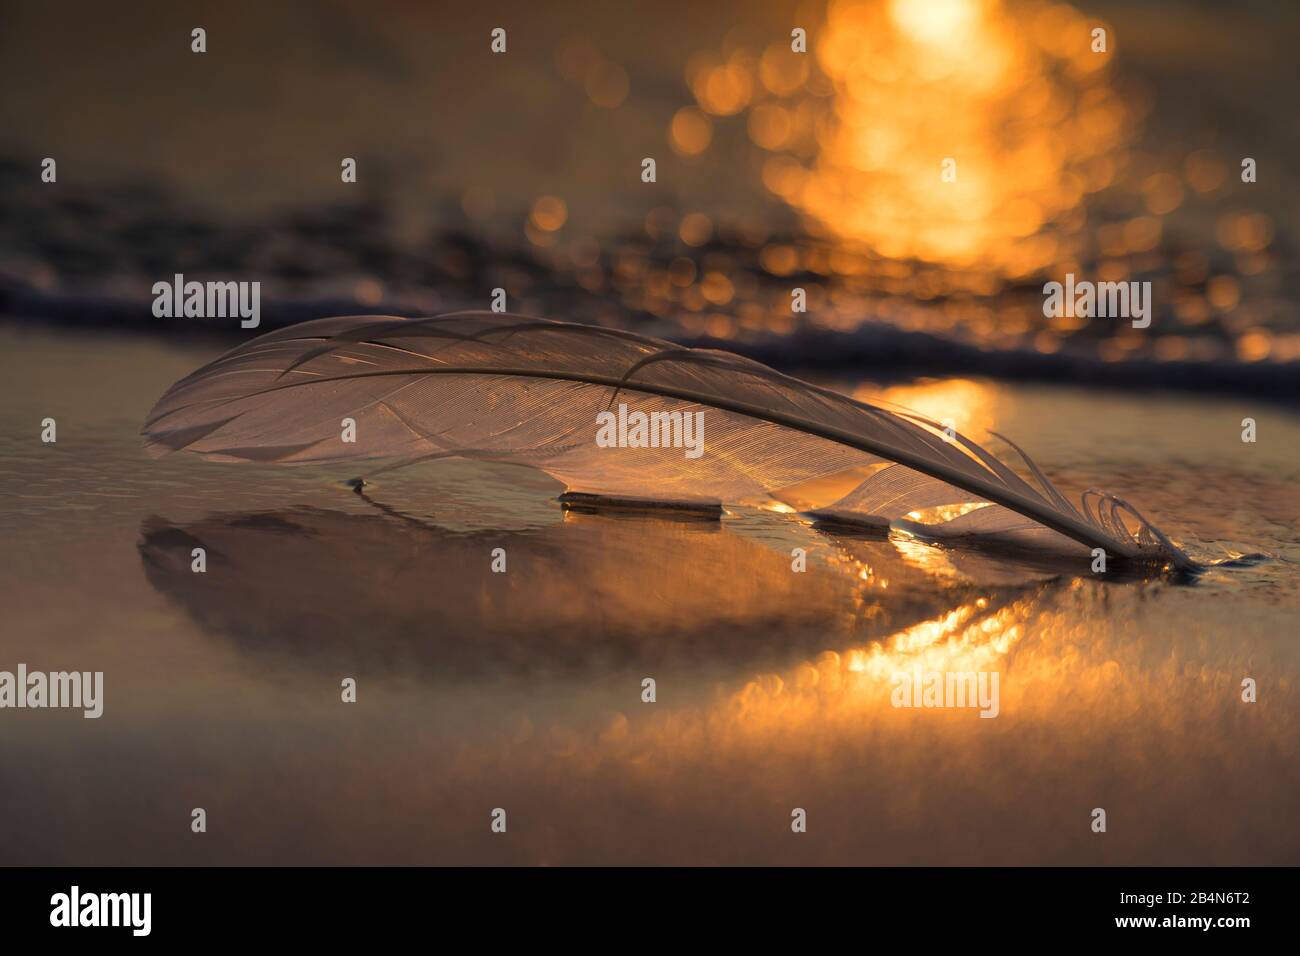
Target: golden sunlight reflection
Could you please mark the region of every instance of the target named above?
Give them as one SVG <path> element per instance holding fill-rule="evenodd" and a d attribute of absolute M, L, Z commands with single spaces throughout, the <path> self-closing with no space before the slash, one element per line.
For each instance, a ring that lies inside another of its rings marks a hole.
<path fill-rule="evenodd" d="M 1024 274 L 1051 263 L 1055 249 L 1031 238 L 1044 224 L 1073 209 L 1085 191 L 1107 185 L 1112 154 L 1121 146 L 1127 117 L 1121 104 L 1098 78 L 1107 54 L 1093 54 L 1087 44 L 1089 24 L 1067 7 L 1043 7 L 1035 17 L 1046 29 L 1025 34 L 1001 3 L 981 0 L 914 1 L 883 6 L 832 4 L 817 59 L 836 88 L 836 112 L 816 134 L 820 151 L 811 167 L 790 174 L 788 198 L 845 238 L 862 240 L 880 254 L 962 265 L 989 263 L 1011 274 Z"/>
<path fill-rule="evenodd" d="M 987 502 L 970 502 L 968 503 L 935 506 L 909 512 L 904 516 L 910 520 L 928 524 L 936 524 L 949 521 L 983 507 L 989 506 Z"/>
<path fill-rule="evenodd" d="M 989 383 L 965 379 L 947 379 L 905 384 L 882 389 L 865 383 L 854 389 L 853 398 L 863 401 L 910 410 L 977 440 L 1000 420 L 1008 411 L 1005 390 Z"/>
<path fill-rule="evenodd" d="M 941 428 L 951 427 L 957 432 L 978 441 L 986 440 L 988 431 L 1007 411 L 1008 403 L 1005 391 L 990 383 L 963 379 L 949 379 L 937 381 L 923 381 L 884 388 L 864 382 L 851 392 L 852 398 L 893 409 L 914 412 L 932 420 Z M 787 486 L 773 493 L 773 498 L 758 503 L 767 510 L 785 513 L 826 507 L 845 496 L 885 464 L 878 463 L 854 468 Z M 907 516 L 928 523 L 946 521 L 983 505 L 976 503 L 937 506 Z"/>
<path fill-rule="evenodd" d="M 816 75 L 808 75 L 800 56 L 778 42 L 756 57 L 737 50 L 726 59 L 696 58 L 686 76 L 702 112 L 725 117 L 749 108 L 749 138 L 771 154 L 762 175 L 768 189 L 808 215 L 811 228 L 889 258 L 918 260 L 963 268 L 988 268 L 1001 275 L 1024 276 L 1060 260 L 1062 236 L 1080 231 L 1084 220 L 1075 214 L 1085 194 L 1110 186 L 1124 163 L 1135 117 L 1107 80 L 1112 51 L 1093 52 L 1091 30 L 1107 25 L 1064 4 L 994 0 L 833 0 L 815 37 Z M 1177 205 L 1177 181 L 1153 183 L 1152 212 L 1165 212 Z"/>
<path fill-rule="evenodd" d="M 573 767 L 622 757 L 634 765 L 695 759 L 703 751 L 775 746 L 854 728 L 860 732 L 893 727 L 902 710 L 890 702 L 898 674 L 922 672 L 987 673 L 1004 671 L 1006 654 L 1025 636 L 1027 626 L 1042 610 L 1043 588 L 1015 597 L 978 597 L 960 602 L 947 611 L 900 630 L 876 644 L 837 651 L 830 649 L 778 672 L 757 673 L 716 690 L 715 694 L 632 721 L 622 712 L 582 729 L 566 722 L 554 725 L 546 736 L 565 740 L 564 755 Z M 940 720 L 980 724 L 973 709 L 950 709 L 925 715 Z M 531 746 L 537 729 L 530 725 L 525 736 Z"/>
<path fill-rule="evenodd" d="M 801 325 L 844 333 L 875 322 L 997 349 L 1090 354 L 1112 364 L 1132 360 L 1277 362 L 1300 356 L 1300 336 L 1276 291 L 1283 231 L 1275 213 L 1239 207 L 1229 188 L 1233 161 L 1224 146 L 1152 149 L 1147 124 L 1156 99 L 1140 63 L 1117 69 L 1114 31 L 1108 22 L 1057 0 L 831 0 L 822 21 L 810 14 L 807 52 L 796 52 L 785 37 L 751 49 L 737 36 L 689 58 L 683 77 L 693 99 L 674 113 L 665 135 L 671 150 L 690 163 L 747 155 L 750 181 L 786 206 L 770 223 L 760 216 L 734 221 L 712 209 L 657 210 L 646 219 L 646 235 L 656 240 L 676 229 L 697 277 L 686 281 L 653 264 L 616 285 L 627 305 L 679 324 L 690 334 L 724 340 L 788 334 Z M 1168 314 L 1148 334 L 1074 313 L 1044 316 L 1038 283 L 1084 272 L 1110 283 L 1150 278 Z M 796 277 L 806 295 L 804 313 L 792 313 L 788 281 Z"/>
<path fill-rule="evenodd" d="M 570 768 L 616 760 L 663 771 L 675 764 L 733 758 L 739 754 L 809 753 L 838 741 L 855 740 L 874 751 L 882 773 L 916 761 L 921 753 L 907 749 L 922 738 L 952 754 L 957 746 L 989 747 L 981 732 L 995 733 L 1008 721 L 1029 721 L 1025 746 L 1041 746 L 1057 732 L 1066 733 L 1075 745 L 1105 753 L 1111 736 L 1138 707 L 1156 734 L 1186 747 L 1189 734 L 1182 720 L 1187 708 L 1214 706 L 1217 721 L 1228 723 L 1237 676 L 1232 667 L 1194 667 L 1168 648 L 1148 650 L 1140 634 L 1121 624 L 1102 635 L 1080 611 L 1105 598 L 1091 582 L 1076 581 L 1070 584 L 1043 583 L 1015 594 L 995 590 L 966 599 L 869 645 L 826 651 L 780 671 L 754 674 L 689 702 L 631 719 L 623 713 L 608 716 L 617 723 L 617 734 L 607 734 L 605 725 L 565 726 L 566 735 L 587 742 L 569 747 Z M 921 713 L 896 706 L 891 697 L 899 674 L 928 673 L 999 673 L 1001 721 L 978 720 L 974 708 L 941 708 Z M 1214 743 L 1202 738 L 1197 746 L 1232 747 L 1229 733 Z M 1289 715 L 1283 722 L 1293 728 L 1296 719 Z"/>
<path fill-rule="evenodd" d="M 891 536 L 891 542 L 905 565 L 936 578 L 961 580 L 964 576 L 953 561 L 951 552 L 917 540 L 905 534 L 897 533 Z"/>
<path fill-rule="evenodd" d="M 904 629 L 885 640 L 867 647 L 825 652 L 782 673 L 757 675 L 713 704 L 704 719 L 709 723 L 723 722 L 731 734 L 748 737 L 801 732 L 804 728 L 880 719 L 897 712 L 890 699 L 897 674 L 916 672 L 997 672 L 1008 649 L 1022 637 L 1025 624 L 1034 613 L 1037 602 L 1032 596 L 996 608 L 985 597 L 966 602 L 939 616 Z M 969 711 L 959 715 L 961 719 L 975 716 Z"/>

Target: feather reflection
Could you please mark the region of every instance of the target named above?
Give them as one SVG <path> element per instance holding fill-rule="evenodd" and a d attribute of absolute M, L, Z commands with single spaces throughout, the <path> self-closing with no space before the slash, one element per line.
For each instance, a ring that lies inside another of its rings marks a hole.
<path fill-rule="evenodd" d="M 458 532 L 407 518 L 306 509 L 285 512 L 215 515 L 182 527 L 154 517 L 143 524 L 139 549 L 149 582 L 205 627 L 263 662 L 277 660 L 308 669 L 329 669 L 345 661 L 383 673 L 443 680 L 538 671 L 587 672 L 648 662 L 675 669 L 701 660 L 746 667 L 878 639 L 931 617 L 995 578 L 995 593 L 1023 591 L 1024 571 L 1003 575 L 995 562 L 966 564 L 968 573 L 930 573 L 889 540 L 850 540 L 824 536 L 791 519 L 751 513 L 722 524 L 570 514 L 551 526 L 530 530 Z M 792 572 L 790 550 L 798 545 L 810 555 L 807 573 Z M 207 573 L 191 572 L 191 553 L 198 546 L 207 550 Z M 492 553 L 504 549 L 507 573 L 492 572 Z"/>

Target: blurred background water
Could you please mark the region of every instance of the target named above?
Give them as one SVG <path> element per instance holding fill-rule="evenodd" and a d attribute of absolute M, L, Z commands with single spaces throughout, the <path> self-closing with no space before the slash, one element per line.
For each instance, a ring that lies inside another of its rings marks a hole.
<path fill-rule="evenodd" d="M 1295 112 L 1297 11 L 1289 4 L 931 2 L 445 6 L 397 2 L 247 5 L 7 5 L 0 10 L 0 377 L 7 397 L 0 411 L 0 668 L 104 670 L 106 715 L 8 710 L 0 721 L 0 863 L 1293 863 L 1297 860 L 1298 480 Z M 342 312 L 423 313 L 484 305 L 504 286 L 512 309 L 738 349 L 864 398 L 904 403 L 977 436 L 991 427 L 1016 439 L 1062 488 L 1115 490 L 1205 561 L 1262 555 L 1183 585 L 1160 577 L 1102 583 L 1087 571 L 892 540 L 830 535 L 791 515 L 734 506 L 719 524 L 562 513 L 546 476 L 454 461 L 385 476 L 367 502 L 340 484 L 352 474 L 146 459 L 136 432 L 167 385 L 249 334 L 232 321 L 154 319 L 149 287 L 174 275 L 263 282 L 264 327 Z M 1153 282 L 1153 326 L 1044 318 L 1042 283 L 1076 276 Z M 893 709 L 889 677 L 912 666 L 1001 673 L 1001 715 Z M 196 541 L 211 555 L 205 576 L 188 571 Z M 1093 24 L 1108 28 L 1108 54 L 1087 49 Z M 809 54 L 789 52 L 791 27 L 808 29 Z M 491 808 L 508 809 L 509 834 L 489 833 Z M 790 548 L 808 549 L 808 574 L 790 574 Z M 192 27 L 208 29 L 208 54 L 188 52 Z M 809 833 L 789 832 L 791 808 L 809 810 Z M 189 832 L 194 806 L 209 810 L 209 834 Z M 42 157 L 58 158 L 58 183 L 39 182 Z M 358 679 L 358 703 L 339 703 L 342 677 Z M 489 573 L 492 548 L 507 548 L 509 573 Z M 358 159 L 359 182 L 339 182 L 342 157 Z M 494 26 L 508 29 L 508 53 L 488 52 Z M 1239 182 L 1243 156 L 1259 161 L 1259 182 Z M 790 313 L 792 287 L 808 290 L 808 314 Z M 1242 678 L 1259 680 L 1259 703 L 1241 703 Z M 39 442 L 42 418 L 58 420 L 58 443 Z M 957 159 L 958 183 L 940 184 L 940 161 Z M 1087 828 L 1096 806 L 1110 814 L 1105 836 Z M 658 183 L 639 181 L 645 156 L 658 159 Z M 644 676 L 658 680 L 658 703 L 640 702 Z M 1244 417 L 1257 420 L 1258 442 L 1240 441 Z"/>
<path fill-rule="evenodd" d="M 159 329 L 149 309 L 151 284 L 181 271 L 188 277 L 261 280 L 268 325 L 347 310 L 419 313 L 485 306 L 494 287 L 506 288 L 512 310 L 646 329 L 675 339 L 720 341 L 780 363 L 836 363 L 937 372 L 987 372 L 985 351 L 999 352 L 1001 373 L 1284 392 L 1300 356 L 1295 245 L 1298 119 L 1280 104 L 1295 90 L 1300 15 L 1291 3 L 1099 3 L 1082 10 L 1058 2 L 964 1 L 664 4 L 463 5 L 302 3 L 248 6 L 142 3 L 109 17 L 92 4 L 9 5 L 0 34 L 5 84 L 0 120 L 9 132 L 0 160 L 0 312 Z M 1150 330 L 1112 319 L 1043 318 L 1042 284 L 1070 274 L 1096 281 L 1152 281 L 1156 311 Z M 208 30 L 209 53 L 189 52 L 193 26 Z M 490 53 L 489 31 L 507 27 L 507 53 Z M 792 26 L 808 30 L 808 54 L 790 51 Z M 41 183 L 38 163 L 57 158 L 59 182 Z M 791 313 L 792 287 L 808 291 L 808 313 Z M 340 182 L 342 158 L 357 159 L 358 182 Z M 657 183 L 640 181 L 642 158 L 657 159 Z M 1258 162 L 1258 182 L 1241 182 L 1242 158 Z M 944 159 L 956 160 L 957 182 L 940 182 Z M 1107 52 L 1091 51 L 1095 27 L 1107 30 Z"/>

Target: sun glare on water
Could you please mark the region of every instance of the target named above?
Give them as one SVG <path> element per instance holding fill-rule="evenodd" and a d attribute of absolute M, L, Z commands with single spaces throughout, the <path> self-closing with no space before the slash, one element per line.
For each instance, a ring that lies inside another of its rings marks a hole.
<path fill-rule="evenodd" d="M 823 23 L 811 32 L 806 58 L 775 43 L 751 63 L 744 55 L 694 69 L 689 78 L 703 113 L 725 117 L 748 107 L 750 139 L 771 154 L 762 169 L 764 186 L 804 214 L 809 229 L 891 259 L 912 259 L 959 268 L 987 269 L 1004 276 L 1026 275 L 1055 261 L 1085 224 L 1082 205 L 1085 195 L 1110 186 L 1121 167 L 1135 120 L 1108 80 L 1111 51 L 1093 52 L 1091 31 L 1104 24 L 1062 4 L 1008 0 L 832 0 Z"/>
<path fill-rule="evenodd" d="M 889 18 L 913 39 L 943 47 L 955 47 L 968 37 L 971 30 L 977 23 L 980 12 L 978 0 L 893 0 L 889 6 Z"/>

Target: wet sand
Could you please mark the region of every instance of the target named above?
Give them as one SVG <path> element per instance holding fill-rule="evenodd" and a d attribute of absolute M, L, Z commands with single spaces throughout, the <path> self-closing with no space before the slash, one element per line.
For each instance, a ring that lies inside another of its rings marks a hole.
<path fill-rule="evenodd" d="M 0 368 L 11 395 L 3 410 L 0 668 L 103 670 L 106 708 L 98 721 L 70 711 L 6 711 L 0 724 L 0 863 L 406 863 L 1294 864 L 1300 856 L 1296 617 L 1300 422 L 1291 410 L 1254 402 L 942 380 L 890 387 L 884 395 L 905 405 L 953 410 L 963 431 L 994 427 L 1013 436 L 1067 489 L 1096 484 L 1121 493 L 1203 558 L 1263 552 L 1260 564 L 1211 570 L 1190 587 L 1159 578 L 1101 583 L 1084 568 L 1045 566 L 908 541 L 825 533 L 794 516 L 738 506 L 716 524 L 564 513 L 547 476 L 456 461 L 395 474 L 370 490 L 397 518 L 343 488 L 345 474 L 146 459 L 135 432 L 157 394 L 213 351 L 137 338 L 58 334 L 4 326 Z M 999 715 L 893 707 L 891 675 L 913 669 L 998 672 Z M 209 550 L 204 576 L 187 566 L 195 540 Z M 1243 445 L 1239 420 L 1256 416 L 1261 440 Z M 57 418 L 58 444 L 40 444 L 39 421 Z M 808 572 L 790 572 L 790 548 L 806 548 Z M 190 832 L 191 808 L 207 809 L 208 833 Z M 1241 702 L 1242 678 L 1258 680 L 1258 703 Z M 790 833 L 792 809 L 807 810 L 808 833 Z M 490 572 L 493 547 L 508 552 L 508 573 Z M 357 703 L 340 702 L 340 681 L 357 679 Z M 492 809 L 507 810 L 507 834 L 489 831 Z M 1107 833 L 1090 832 L 1094 807 L 1107 809 Z M 656 679 L 657 702 L 642 703 L 642 678 Z M 866 396 L 882 392 L 869 381 L 838 384 Z"/>

